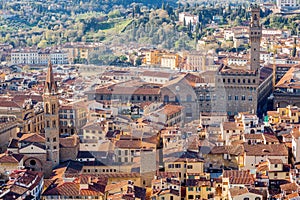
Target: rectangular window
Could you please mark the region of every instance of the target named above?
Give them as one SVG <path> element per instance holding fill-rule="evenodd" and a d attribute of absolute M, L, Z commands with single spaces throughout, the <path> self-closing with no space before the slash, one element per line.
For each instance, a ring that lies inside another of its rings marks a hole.
<path fill-rule="evenodd" d="M 188 164 L 187 169 L 193 169 L 193 165 L 189 165 Z"/>
<path fill-rule="evenodd" d="M 242 101 L 245 101 L 245 95 L 241 95 L 243 96 L 241 97 Z"/>
<path fill-rule="evenodd" d="M 193 191 L 195 189 L 192 187 L 188 187 L 188 191 Z"/>
<path fill-rule="evenodd" d="M 170 164 L 169 163 L 168 168 L 174 168 L 174 164 Z"/>
<path fill-rule="evenodd" d="M 237 100 L 239 99 L 237 95 L 235 97 L 235 101 L 239 101 Z"/>
<path fill-rule="evenodd" d="M 204 96 L 202 95 L 200 95 L 199 98 L 200 101 L 204 101 Z"/>
<path fill-rule="evenodd" d="M 175 168 L 181 168 L 181 164 L 175 164 Z"/>
<path fill-rule="evenodd" d="M 232 100 L 232 96 L 230 95 L 228 95 L 228 100 Z"/>

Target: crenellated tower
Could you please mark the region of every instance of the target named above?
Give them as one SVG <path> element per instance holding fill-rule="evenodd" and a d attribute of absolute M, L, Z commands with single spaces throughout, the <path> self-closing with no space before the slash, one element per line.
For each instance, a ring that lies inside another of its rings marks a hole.
<path fill-rule="evenodd" d="M 259 69 L 260 67 L 260 44 L 262 36 L 262 27 L 260 24 L 260 9 L 259 5 L 255 4 L 251 4 L 250 8 L 251 14 L 251 20 L 249 30 L 249 35 L 251 48 L 250 55 L 250 70 L 254 70 L 255 71 Z"/>
<path fill-rule="evenodd" d="M 43 96 L 44 106 L 45 134 L 47 157 L 47 161 L 48 161 L 52 164 L 51 169 L 59 164 L 59 104 L 57 91 L 57 87 L 56 83 L 54 79 L 53 71 L 51 62 L 49 60 L 48 66 L 48 70 L 44 87 L 44 92 Z"/>

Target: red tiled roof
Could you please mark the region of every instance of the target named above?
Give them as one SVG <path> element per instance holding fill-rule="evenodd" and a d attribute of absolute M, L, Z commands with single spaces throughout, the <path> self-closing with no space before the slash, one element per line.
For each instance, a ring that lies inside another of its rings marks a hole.
<path fill-rule="evenodd" d="M 79 139 L 78 137 L 74 135 L 74 136 L 63 138 L 59 138 L 59 142 L 61 147 L 70 148 L 70 147 L 74 147 L 78 145 L 79 145 Z"/>
<path fill-rule="evenodd" d="M 245 152 L 247 156 L 261 156 L 265 155 L 272 156 L 288 156 L 288 152 L 287 149 L 284 144 L 271 144 L 267 145 L 263 144 L 252 145 L 244 144 L 244 146 Z"/>
<path fill-rule="evenodd" d="M 241 188 L 243 189 L 236 187 L 235 188 L 231 188 L 229 189 L 230 195 L 231 197 L 235 197 L 240 195 L 248 193 L 248 189 L 246 188 Z"/>
<path fill-rule="evenodd" d="M 29 134 L 23 134 L 19 141 L 24 141 L 32 143 L 32 142 L 39 143 L 44 143 L 45 141 L 45 137 L 42 136 L 42 135 L 35 133 L 31 133 Z"/>
<path fill-rule="evenodd" d="M 223 177 L 225 178 L 229 178 L 230 184 L 241 184 L 250 185 L 254 183 L 254 178 L 250 173 L 248 170 L 240 170 L 242 171 L 236 170 L 226 170 L 224 171 L 223 172 Z"/>
<path fill-rule="evenodd" d="M 22 159 L 25 156 L 18 154 L 10 154 L 2 153 L 4 154 L 0 154 L 0 163 L 19 163 Z"/>
<path fill-rule="evenodd" d="M 14 108 L 20 108 L 22 107 L 15 102 L 13 101 L 0 101 L 0 107 L 7 107 L 11 108 L 9 107 Z"/>

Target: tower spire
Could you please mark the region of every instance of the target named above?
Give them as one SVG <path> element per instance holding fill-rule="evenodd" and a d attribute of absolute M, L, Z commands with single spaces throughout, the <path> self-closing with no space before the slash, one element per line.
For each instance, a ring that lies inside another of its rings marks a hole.
<path fill-rule="evenodd" d="M 260 45 L 262 34 L 262 27 L 260 24 L 260 9 L 259 5 L 255 4 L 251 4 L 250 10 L 251 12 L 251 20 L 249 29 L 250 43 L 251 47 L 250 56 L 250 70 L 258 70 L 260 67 Z"/>
<path fill-rule="evenodd" d="M 52 64 L 50 60 L 49 59 L 48 65 L 48 69 L 45 83 L 44 90 L 44 94 L 48 94 L 47 95 L 51 94 L 55 94 L 57 93 L 57 89 L 56 82 L 55 82 L 53 73 Z"/>
<path fill-rule="evenodd" d="M 44 94 L 43 96 L 44 106 L 45 136 L 46 140 L 45 142 L 47 154 L 47 161 L 45 164 L 45 169 L 47 172 L 47 176 L 51 174 L 53 168 L 59 164 L 59 113 L 59 102 L 57 92 L 57 88 L 54 76 L 51 62 L 49 60 L 47 74 L 44 89 Z"/>

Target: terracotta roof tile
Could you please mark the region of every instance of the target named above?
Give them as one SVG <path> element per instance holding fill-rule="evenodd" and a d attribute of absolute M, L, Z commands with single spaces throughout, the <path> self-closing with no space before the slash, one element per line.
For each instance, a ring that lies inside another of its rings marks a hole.
<path fill-rule="evenodd" d="M 269 162 L 272 164 L 283 164 L 283 161 L 280 159 L 272 159 L 268 158 Z"/>
<path fill-rule="evenodd" d="M 63 138 L 59 138 L 59 142 L 61 147 L 63 147 L 67 148 L 74 147 L 78 145 L 79 145 L 79 140 L 78 136 L 74 135 L 69 137 Z"/>
<path fill-rule="evenodd" d="M 18 163 L 22 160 L 24 156 L 20 154 L 10 154 L 2 153 L 4 154 L 0 154 L 0 163 Z"/>
<path fill-rule="evenodd" d="M 0 107 L 6 107 L 17 108 L 21 108 L 21 105 L 20 105 L 13 101 L 0 101 Z"/>
<path fill-rule="evenodd" d="M 119 140 L 117 142 L 116 140 L 115 146 L 118 148 L 135 149 L 141 149 L 142 147 L 142 142 L 139 140 Z"/>
<path fill-rule="evenodd" d="M 298 185 L 295 183 L 289 183 L 281 185 L 280 184 L 280 188 L 282 191 L 286 191 L 286 193 L 291 193 L 295 192 L 299 190 L 299 185 Z"/>
<path fill-rule="evenodd" d="M 22 141 L 33 143 L 33 142 L 38 143 L 45 143 L 45 137 L 39 134 L 35 133 L 31 133 L 27 134 L 23 134 L 19 141 L 21 142 Z"/>
<path fill-rule="evenodd" d="M 223 173 L 223 177 L 225 178 L 229 178 L 230 185 L 231 184 L 241 184 L 250 185 L 254 184 L 254 178 L 250 173 L 250 171 L 246 170 L 240 170 L 242 171 L 236 170 L 224 170 Z"/>
<path fill-rule="evenodd" d="M 237 187 L 233 187 L 235 188 L 230 188 L 229 190 L 231 198 L 232 197 L 240 196 L 240 195 L 248 193 L 248 189 L 247 188 L 243 188 L 241 189 Z"/>
<path fill-rule="evenodd" d="M 252 145 L 244 144 L 244 148 L 246 155 L 251 156 L 261 156 L 265 155 L 272 156 L 288 156 L 288 152 L 287 149 L 284 144 L 271 144 L 267 145 L 263 144 Z"/>
<path fill-rule="evenodd" d="M 264 140 L 263 135 L 261 134 L 246 134 L 244 135 L 245 139 L 257 139 Z"/>

